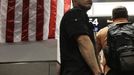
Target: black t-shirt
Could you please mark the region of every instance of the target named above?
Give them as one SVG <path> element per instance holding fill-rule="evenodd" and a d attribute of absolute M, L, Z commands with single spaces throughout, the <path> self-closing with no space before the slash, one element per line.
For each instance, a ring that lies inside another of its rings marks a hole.
<path fill-rule="evenodd" d="M 86 13 L 86 12 L 81 9 L 77 8 L 74 8 L 72 9 L 65 14 L 62 19 L 60 27 L 60 45 L 61 61 L 61 69 L 62 75 L 89 75 L 89 74 L 91 75 L 90 69 L 86 63 L 80 52 L 77 41 L 76 41 L 78 36 L 83 35 L 88 35 L 94 44 L 94 41 L 93 26 L 90 22 L 89 24 L 89 19 Z M 67 72 L 70 72 L 70 74 L 65 73 Z"/>

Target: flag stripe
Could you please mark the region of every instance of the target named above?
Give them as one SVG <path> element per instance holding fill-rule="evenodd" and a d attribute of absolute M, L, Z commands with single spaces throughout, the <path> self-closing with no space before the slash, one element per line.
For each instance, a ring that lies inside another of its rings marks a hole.
<path fill-rule="evenodd" d="M 14 33 L 13 35 L 14 29 L 14 24 L 15 10 L 15 0 L 8 0 L 8 6 L 7 13 L 7 17 L 6 24 L 7 22 L 6 31 L 6 42 L 13 42 Z"/>
<path fill-rule="evenodd" d="M 29 33 L 28 39 L 29 37 L 29 41 L 35 41 L 36 39 L 36 20 L 37 6 L 37 0 L 30 0 L 29 11 L 29 32 L 28 35 Z"/>
<path fill-rule="evenodd" d="M 0 28 L 1 32 L 1 36 L 0 34 L 1 38 L 0 40 L 2 40 L 0 42 L 2 43 L 6 42 L 5 38 L 6 40 L 6 27 L 7 13 L 7 8 L 8 4 L 7 0 L 1 0 L 1 7 L 0 11 L 1 9 L 0 13 L 1 21 L 0 20 L 1 24 L 1 30 Z"/>
<path fill-rule="evenodd" d="M 62 18 L 62 17 L 64 14 L 64 0 L 58 0 L 57 3 L 57 11 L 56 22 L 56 26 L 55 35 L 55 39 L 59 39 L 59 30 L 60 22 Z"/>
<path fill-rule="evenodd" d="M 68 11 L 70 9 L 71 5 L 71 0 L 64 0 L 64 12 Z"/>
<path fill-rule="evenodd" d="M 51 7 L 50 9 L 51 3 L 50 5 L 51 1 L 52 0 L 44 0 L 44 10 L 45 8 L 44 13 L 44 20 L 43 33 L 43 40 L 49 39 L 48 38 L 49 33 L 49 29 L 50 17 L 50 11 Z"/>
<path fill-rule="evenodd" d="M 37 20 L 36 24 L 37 22 L 36 29 L 36 39 L 37 41 L 42 40 L 43 40 L 43 31 L 44 17 L 44 0 L 37 0 Z"/>
<path fill-rule="evenodd" d="M 51 10 L 50 15 L 50 19 L 49 32 L 49 38 L 48 36 L 49 39 L 54 38 L 55 38 L 55 33 L 56 23 L 56 19 L 57 5 L 57 0 L 51 0 L 51 7 L 50 12 Z"/>
<path fill-rule="evenodd" d="M 14 42 L 20 42 L 21 41 L 21 37 L 22 27 L 22 1 L 24 0 L 16 0 L 15 11 L 15 19 L 14 23 L 15 21 L 14 28 Z"/>
<path fill-rule="evenodd" d="M 28 41 L 28 32 L 29 18 L 29 0 L 23 0 L 23 7 L 22 11 L 23 9 L 22 14 L 22 38 L 21 36 L 22 41 Z"/>

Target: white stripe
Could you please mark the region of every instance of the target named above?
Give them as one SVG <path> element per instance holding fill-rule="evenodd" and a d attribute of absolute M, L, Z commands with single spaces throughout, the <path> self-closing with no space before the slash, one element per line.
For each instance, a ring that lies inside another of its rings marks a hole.
<path fill-rule="evenodd" d="M 28 35 L 29 33 L 28 39 L 29 37 L 29 41 L 35 41 L 36 39 L 36 17 L 37 9 L 36 11 L 37 5 L 37 0 L 30 0 L 29 14 L 29 30 L 28 28 L 29 32 Z"/>
<path fill-rule="evenodd" d="M 71 1 L 71 8 L 73 8 L 73 5 L 72 0 Z"/>
<path fill-rule="evenodd" d="M 0 24 L 1 28 L 0 26 L 1 30 L 0 28 L 1 33 L 0 35 L 1 37 L 0 42 L 3 43 L 5 42 L 6 30 L 6 25 L 7 11 L 7 6 L 8 0 L 1 0 L 0 12 L 1 22 L 0 20 L 1 24 L 0 22 L 1 26 Z"/>
<path fill-rule="evenodd" d="M 16 0 L 15 11 L 15 20 L 14 33 L 14 42 L 20 42 L 21 41 L 21 37 L 22 27 L 22 5 L 23 7 L 22 3 L 23 4 L 22 0 Z"/>
<path fill-rule="evenodd" d="M 64 0 L 58 0 L 57 4 L 58 2 L 57 7 L 57 12 L 56 21 L 56 25 L 55 38 L 58 39 L 59 37 L 59 30 L 60 22 L 64 13 Z"/>
<path fill-rule="evenodd" d="M 49 31 L 49 27 L 50 15 L 50 8 L 51 4 L 50 6 L 51 0 L 44 0 L 44 9 L 45 7 L 44 14 L 44 21 L 43 34 L 43 40 L 49 39 L 48 38 Z"/>
<path fill-rule="evenodd" d="M 57 40 L 57 59 L 60 63 L 60 54 L 59 41 L 59 35 L 60 27 L 59 29 L 60 25 L 60 22 L 64 13 L 64 0 L 58 0 L 57 4 L 58 2 L 57 7 L 57 13 L 56 22 L 56 26 L 55 37 Z"/>

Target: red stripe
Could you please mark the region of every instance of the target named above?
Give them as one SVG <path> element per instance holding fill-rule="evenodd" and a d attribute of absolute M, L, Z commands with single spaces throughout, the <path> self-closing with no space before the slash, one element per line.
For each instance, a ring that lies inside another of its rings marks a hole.
<path fill-rule="evenodd" d="M 13 42 L 14 30 L 14 24 L 15 10 L 15 0 L 8 0 L 8 4 L 7 13 L 7 17 L 6 24 L 7 22 L 6 31 L 6 42 Z"/>
<path fill-rule="evenodd" d="M 51 10 L 50 15 L 50 21 L 49 30 L 49 34 L 48 38 L 51 39 L 51 38 L 55 38 L 55 33 L 56 23 L 56 19 L 57 5 L 57 0 L 51 0 L 51 8 L 50 12 Z"/>
<path fill-rule="evenodd" d="M 37 41 L 42 40 L 43 40 L 43 32 L 44 18 L 44 0 L 37 0 L 37 15 L 36 22 L 37 20 L 36 25 L 36 39 Z"/>
<path fill-rule="evenodd" d="M 64 0 L 64 13 L 70 9 L 71 7 L 71 0 Z"/>
<path fill-rule="evenodd" d="M 24 41 L 28 41 L 28 32 L 29 18 L 29 0 L 23 0 L 23 5 L 22 18 L 22 33 L 21 40 Z"/>

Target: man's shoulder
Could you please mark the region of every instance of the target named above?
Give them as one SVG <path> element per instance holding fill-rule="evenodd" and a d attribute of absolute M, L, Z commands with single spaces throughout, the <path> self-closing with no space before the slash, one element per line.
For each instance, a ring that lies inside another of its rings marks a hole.
<path fill-rule="evenodd" d="M 107 36 L 108 27 L 107 26 L 101 29 L 97 32 L 96 37 L 99 38 L 105 37 L 106 34 Z"/>
<path fill-rule="evenodd" d="M 65 13 L 63 18 L 66 20 L 71 21 L 75 20 L 76 19 L 80 19 L 82 20 L 78 20 L 80 21 L 84 20 L 82 19 L 85 18 L 85 14 L 87 13 L 83 12 L 83 10 L 79 8 L 73 8 L 69 10 Z"/>
<path fill-rule="evenodd" d="M 108 26 L 105 27 L 99 30 L 97 34 L 99 34 L 106 33 L 108 30 Z"/>
<path fill-rule="evenodd" d="M 126 28 L 127 27 L 131 29 L 134 29 L 134 23 L 130 22 L 126 22 L 128 23 L 122 23 L 114 24 L 110 26 L 109 27 L 109 31 L 114 31 L 114 30 L 119 28 L 120 30 L 120 27 L 124 27 Z M 125 25 L 126 26 L 124 26 L 124 25 Z"/>
<path fill-rule="evenodd" d="M 115 25 L 113 24 L 108 24 L 108 25 L 99 30 L 98 33 L 105 33 L 111 28 Z"/>

